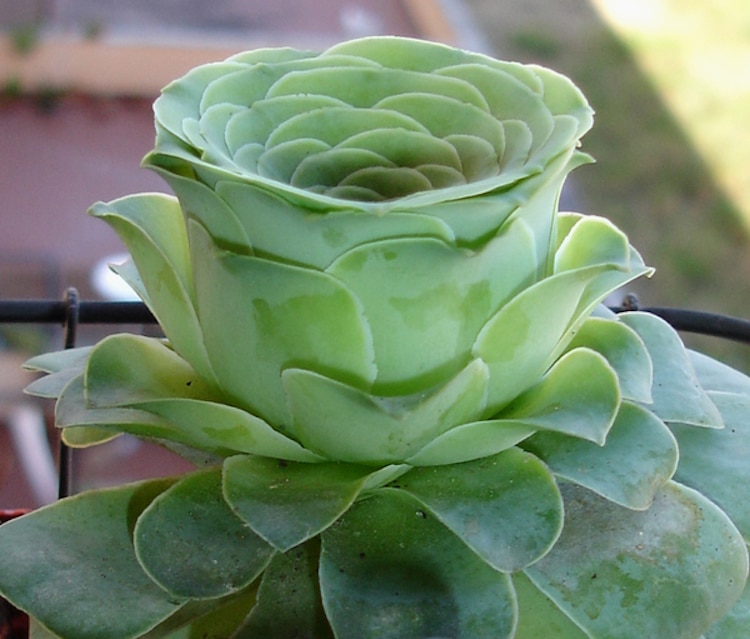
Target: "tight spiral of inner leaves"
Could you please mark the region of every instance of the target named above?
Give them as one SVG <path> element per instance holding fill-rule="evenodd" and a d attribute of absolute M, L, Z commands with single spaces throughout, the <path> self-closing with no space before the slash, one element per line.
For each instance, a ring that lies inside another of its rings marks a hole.
<path fill-rule="evenodd" d="M 400 68 L 397 52 L 350 50 L 346 43 L 320 54 L 294 52 L 288 60 L 258 61 L 255 56 L 239 55 L 225 62 L 236 67 L 208 84 L 203 94 L 198 118 L 182 123 L 190 140 L 205 158 L 239 173 L 249 173 L 326 196 L 361 201 L 386 201 L 420 192 L 479 182 L 526 166 L 530 173 L 541 169 L 548 158 L 581 134 L 581 120 L 569 114 L 555 114 L 545 99 L 545 83 L 534 67 L 492 60 L 483 56 L 461 52 L 424 68 Z"/>

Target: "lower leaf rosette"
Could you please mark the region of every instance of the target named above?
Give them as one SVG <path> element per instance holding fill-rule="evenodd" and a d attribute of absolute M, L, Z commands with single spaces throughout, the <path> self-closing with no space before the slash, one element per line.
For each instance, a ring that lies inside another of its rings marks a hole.
<path fill-rule="evenodd" d="M 558 194 L 567 173 L 586 159 L 575 147 L 591 123 L 591 110 L 572 82 L 543 68 L 506 63 L 443 46 L 395 37 L 348 42 L 321 54 L 279 48 L 252 52 L 194 70 L 168 87 L 156 104 L 157 145 L 145 162 L 166 177 L 178 196 L 140 194 L 93 206 L 91 212 L 111 225 L 129 248 L 133 261 L 117 268 L 158 318 L 165 338 L 117 334 L 93 346 L 37 356 L 27 366 L 44 374 L 28 388 L 32 394 L 56 399 L 56 423 L 71 446 L 89 446 L 126 434 L 160 442 L 197 463 L 191 474 L 78 494 L 1 527 L 0 592 L 36 618 L 41 635 L 66 638 L 205 637 L 415 638 L 738 639 L 746 616 L 749 521 L 745 457 L 750 379 L 686 348 L 668 324 L 646 313 L 610 314 L 601 303 L 613 290 L 650 271 L 622 232 L 604 218 L 557 211 Z"/>

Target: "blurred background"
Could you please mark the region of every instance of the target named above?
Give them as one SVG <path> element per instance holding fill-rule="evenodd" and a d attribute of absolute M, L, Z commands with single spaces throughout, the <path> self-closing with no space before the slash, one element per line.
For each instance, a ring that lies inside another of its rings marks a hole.
<path fill-rule="evenodd" d="M 598 162 L 575 171 L 566 188 L 563 207 L 607 216 L 624 230 L 657 275 L 631 288 L 645 305 L 677 306 L 750 317 L 750 3 L 743 0 L 315 0 L 262 2 L 251 0 L 0 0 L 0 299 L 60 298 L 66 286 L 77 286 L 83 299 L 122 299 L 126 294 L 107 277 L 106 262 L 119 260 L 123 247 L 108 226 L 84 214 L 92 203 L 139 191 L 167 191 L 161 180 L 138 165 L 154 141 L 151 105 L 162 86 L 198 64 L 218 60 L 242 50 L 271 45 L 321 49 L 341 40 L 375 34 L 396 34 L 440 41 L 507 59 L 544 64 L 569 75 L 584 91 L 597 112 L 595 128 L 584 138 L 584 147 Z M 55 442 L 51 404 L 22 396 L 21 389 L 30 379 L 19 366 L 31 354 L 62 347 L 60 328 L 0 325 L 0 507 L 35 506 L 55 498 Z M 186 464 L 156 447 L 124 438 L 76 456 L 76 483 L 79 488 L 183 470 Z M 686 336 L 686 341 L 750 372 L 750 348 Z M 131 326 L 84 329 L 78 343 L 90 343 L 113 330 L 145 330 Z"/>

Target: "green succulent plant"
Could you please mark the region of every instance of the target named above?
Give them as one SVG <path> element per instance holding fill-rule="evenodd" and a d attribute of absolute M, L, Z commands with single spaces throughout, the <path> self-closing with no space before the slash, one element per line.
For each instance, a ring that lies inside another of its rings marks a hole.
<path fill-rule="evenodd" d="M 569 79 L 537 66 L 525 66 L 418 40 L 381 37 L 346 42 L 321 53 L 266 48 L 197 68 L 165 88 L 155 105 L 157 139 L 144 164 L 162 174 L 177 195 L 140 194 L 93 206 L 90 212 L 110 224 L 129 248 L 133 260 L 118 269 L 157 317 L 167 339 L 117 334 L 89 347 L 41 355 L 27 365 L 45 374 L 28 391 L 56 399 L 56 423 L 71 446 L 90 446 L 125 433 L 164 443 L 197 464 L 192 474 L 81 493 L 0 528 L 0 592 L 35 618 L 37 636 L 71 639 L 187 638 L 308 638 L 745 639 L 750 618 L 747 573 L 750 378 L 687 349 L 666 322 L 646 313 L 611 314 L 601 303 L 614 289 L 651 272 L 620 230 L 603 218 L 557 211 L 566 174 L 589 158 L 576 149 L 592 122 L 592 109 Z"/>

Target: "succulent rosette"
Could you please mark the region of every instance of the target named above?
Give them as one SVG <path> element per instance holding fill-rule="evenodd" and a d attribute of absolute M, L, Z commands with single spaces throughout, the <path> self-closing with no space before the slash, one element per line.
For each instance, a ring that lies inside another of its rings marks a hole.
<path fill-rule="evenodd" d="M 741 413 L 750 406 L 750 380 L 712 360 L 688 353 L 671 327 L 648 313 L 610 314 L 600 304 L 613 290 L 650 271 L 624 234 L 604 218 L 557 211 L 566 174 L 588 158 L 576 149 L 593 115 L 580 91 L 566 78 L 544 68 L 505 62 L 431 43 L 399 38 L 370 38 L 343 43 L 322 53 L 266 48 L 197 68 L 167 87 L 155 105 L 157 140 L 144 163 L 164 176 L 177 195 L 140 194 L 93 206 L 91 213 L 109 223 L 128 245 L 133 261 L 118 269 L 158 318 L 166 339 L 119 334 L 90 347 L 39 356 L 28 365 L 47 374 L 29 387 L 32 393 L 57 399 L 56 421 L 69 445 L 88 446 L 127 433 L 164 443 L 197 463 L 195 473 L 77 495 L 3 527 L 0 544 L 11 565 L 0 577 L 0 590 L 37 619 L 44 632 L 61 637 L 246 637 L 608 639 L 640 637 L 734 639 L 749 615 L 743 593 L 749 565 L 744 535 L 750 534 L 740 454 L 750 443 Z M 35 543 L 32 571 L 11 548 Z M 721 460 L 704 452 L 713 446 L 723 450 Z"/>

